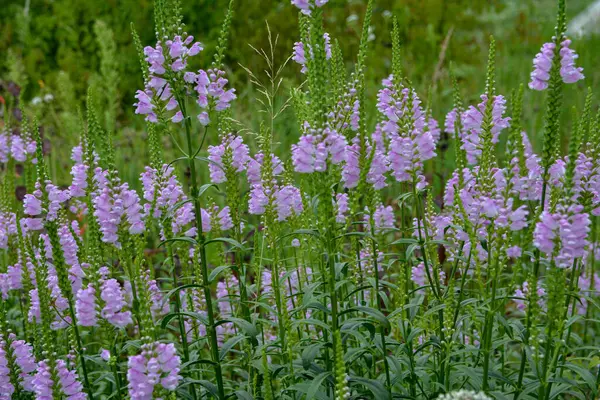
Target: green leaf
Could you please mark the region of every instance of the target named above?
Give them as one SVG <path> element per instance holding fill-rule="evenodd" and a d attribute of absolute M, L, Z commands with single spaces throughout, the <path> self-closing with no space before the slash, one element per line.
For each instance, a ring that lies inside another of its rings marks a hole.
<path fill-rule="evenodd" d="M 366 387 L 370 390 L 373 395 L 372 399 L 383 400 L 391 400 L 389 393 L 381 382 L 375 380 L 359 377 L 351 377 L 349 380 L 350 383 L 355 383 Z"/>
<path fill-rule="evenodd" d="M 166 328 L 171 320 L 179 316 L 187 317 L 198 320 L 204 325 L 208 325 L 208 321 L 204 315 L 198 313 L 192 312 L 173 312 L 168 314 L 167 314 L 162 318 L 161 323 L 161 328 L 164 329 Z"/>
<path fill-rule="evenodd" d="M 307 324 L 311 326 L 318 326 L 325 330 L 329 331 L 330 330 L 330 326 L 326 323 L 322 321 L 315 319 L 301 319 L 297 320 L 293 320 L 290 327 L 294 328 L 298 325 L 303 324 Z"/>
<path fill-rule="evenodd" d="M 194 239 L 190 237 L 184 236 L 180 236 L 182 237 L 178 237 L 165 240 L 161 242 L 160 243 L 158 247 L 162 247 L 164 245 L 168 243 L 175 242 L 182 242 L 191 244 L 195 246 L 197 245 L 197 241 Z"/>
<path fill-rule="evenodd" d="M 218 192 L 219 188 L 216 184 L 212 183 L 209 184 L 205 184 L 200 187 L 198 191 L 198 197 L 200 198 L 209 188 L 214 187 Z"/>
<path fill-rule="evenodd" d="M 300 229 L 295 231 L 281 236 L 277 238 L 277 241 L 283 240 L 283 239 L 291 236 L 304 235 L 308 235 L 313 236 L 320 240 L 322 239 L 321 236 L 317 230 L 313 229 Z"/>
<path fill-rule="evenodd" d="M 327 343 L 319 342 L 306 346 L 302 352 L 301 358 L 304 369 L 308 370 L 316 357 L 320 352 L 323 347 L 327 345 L 325 344 Z"/>
<path fill-rule="evenodd" d="M 220 325 L 227 322 L 231 322 L 234 324 L 248 336 L 251 337 L 256 337 L 259 333 L 259 331 L 254 324 L 241 318 L 230 317 L 225 320 L 220 321 L 215 325 Z"/>
<path fill-rule="evenodd" d="M 306 308 L 309 309 L 315 309 L 323 312 L 327 314 L 330 314 L 331 311 L 327 308 L 321 303 L 314 301 L 306 305 Z"/>
<path fill-rule="evenodd" d="M 424 243 L 427 245 L 442 245 L 448 247 L 449 247 L 452 245 L 449 241 L 445 240 L 429 240 Z"/>
<path fill-rule="evenodd" d="M 354 312 L 362 312 L 367 314 L 374 318 L 378 322 L 386 329 L 390 329 L 391 325 L 389 321 L 385 315 L 381 311 L 368 307 L 362 306 L 358 306 L 343 311 L 339 314 L 340 316 L 347 313 Z"/>
<path fill-rule="evenodd" d="M 306 394 L 306 400 L 311 400 L 314 398 L 322 383 L 327 377 L 331 375 L 331 372 L 327 371 L 320 374 L 315 377 L 311 382 L 310 388 Z"/>
<path fill-rule="evenodd" d="M 211 239 L 209 240 L 204 243 L 205 245 L 206 246 L 213 243 L 227 243 L 231 245 L 236 248 L 238 248 L 243 251 L 245 250 L 245 249 L 242 244 L 237 241 L 233 239 L 224 237 L 219 237 L 221 238 L 217 238 Z"/>
<path fill-rule="evenodd" d="M 202 289 L 205 288 L 201 285 L 197 284 L 186 284 L 173 289 L 166 293 L 165 298 L 170 299 L 173 295 L 174 294 L 180 291 L 190 288 L 198 288 Z"/>
<path fill-rule="evenodd" d="M 294 391 L 298 392 L 302 394 L 306 394 L 312 387 L 312 381 L 304 381 L 306 382 L 301 382 L 287 388 L 286 391 Z M 332 399 L 324 394 L 326 393 L 318 392 L 314 394 L 317 400 L 330 400 Z M 289 399 L 289 396 L 282 396 L 281 399 Z M 302 400 L 303 396 L 301 395 L 296 397 Z"/>
<path fill-rule="evenodd" d="M 571 363 L 565 363 L 564 367 L 569 369 L 582 378 L 589 388 L 595 392 L 597 387 L 596 383 L 596 379 L 592 373 L 588 370 L 580 366 Z"/>
<path fill-rule="evenodd" d="M 218 391 L 217 387 L 212 382 L 205 380 L 190 380 L 187 382 L 191 383 L 198 384 L 202 386 L 207 389 L 210 394 L 215 398 L 219 398 Z"/>
<path fill-rule="evenodd" d="M 402 203 L 409 200 L 413 195 L 413 193 L 411 192 L 407 192 L 397 197 L 397 199 L 398 203 Z"/>
<path fill-rule="evenodd" d="M 197 360 L 189 361 L 183 364 L 182 365 L 181 369 L 184 370 L 195 365 L 207 364 L 210 365 L 215 365 L 215 362 L 211 361 L 213 360 L 204 359 L 201 359 Z"/>
<path fill-rule="evenodd" d="M 482 383 L 482 379 L 480 374 L 476 373 L 476 371 L 480 372 L 480 369 L 475 369 L 469 366 L 463 365 L 458 365 L 454 367 L 458 372 L 470 378 L 469 382 L 472 387 L 476 390 L 480 390 Z"/>
<path fill-rule="evenodd" d="M 416 244 L 418 243 L 417 239 L 413 238 L 403 238 L 390 243 L 390 245 L 403 244 Z"/>
<path fill-rule="evenodd" d="M 225 266 L 220 266 L 211 271 L 211 272 L 208 279 L 209 283 L 212 284 L 217 276 L 222 272 L 227 269 L 231 268 L 233 266 L 227 265 L 223 265 Z"/>
<path fill-rule="evenodd" d="M 368 232 L 347 232 L 349 233 L 345 233 L 336 237 L 336 239 L 340 239 L 346 237 L 371 237 L 370 233 Z"/>
<path fill-rule="evenodd" d="M 235 394 L 239 400 L 254 400 L 254 399 L 251 394 L 244 390 L 237 390 L 235 393 Z"/>
<path fill-rule="evenodd" d="M 242 341 L 246 338 L 244 335 L 238 335 L 231 338 L 224 343 L 220 350 L 219 356 L 219 360 L 222 361 L 230 350 L 237 344 Z"/>

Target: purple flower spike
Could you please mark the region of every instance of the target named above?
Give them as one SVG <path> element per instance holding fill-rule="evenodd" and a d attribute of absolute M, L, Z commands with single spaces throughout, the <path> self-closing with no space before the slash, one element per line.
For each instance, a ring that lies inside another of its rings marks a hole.
<path fill-rule="evenodd" d="M 77 291 L 75 309 L 76 307 L 76 314 L 79 325 L 88 327 L 95 326 L 97 322 L 96 299 L 96 292 L 92 284 L 89 284 L 87 288 Z"/>
<path fill-rule="evenodd" d="M 540 91 L 544 90 L 548 87 L 548 83 L 550 76 L 550 72 L 556 44 L 550 42 L 543 45 L 540 51 L 535 57 L 533 64 L 534 64 L 534 69 L 531 74 L 531 79 L 529 86 L 531 89 Z"/>
<path fill-rule="evenodd" d="M 572 40 L 566 39 L 561 44 L 560 54 L 561 58 L 561 66 L 560 73 L 563 80 L 566 84 L 574 83 L 580 80 L 584 79 L 583 68 L 575 66 L 575 61 L 578 57 L 575 51 L 569 48 Z"/>

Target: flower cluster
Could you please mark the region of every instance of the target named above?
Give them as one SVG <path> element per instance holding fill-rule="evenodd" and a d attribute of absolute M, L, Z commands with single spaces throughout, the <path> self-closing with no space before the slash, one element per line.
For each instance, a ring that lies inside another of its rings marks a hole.
<path fill-rule="evenodd" d="M 482 392 L 475 392 L 467 390 L 461 390 L 453 392 L 446 394 L 440 395 L 437 400 L 490 400 L 492 399 Z"/>
<path fill-rule="evenodd" d="M 129 382 L 128 391 L 132 400 L 151 400 L 156 386 L 160 386 L 166 390 L 171 391 L 175 390 L 181 377 L 179 374 L 180 368 L 180 359 L 176 354 L 176 349 L 172 343 L 167 344 L 161 343 L 150 343 L 142 345 L 140 354 L 138 355 L 129 357 L 127 377 Z"/>
<path fill-rule="evenodd" d="M 330 0 L 314 0 L 314 4 L 312 0 L 291 0 L 291 4 L 297 7 L 303 14 L 307 15 L 311 15 L 311 11 L 315 6 L 317 7 L 321 7 L 325 5 Z"/>
<path fill-rule="evenodd" d="M 308 47 L 308 52 L 311 59 L 314 58 L 313 50 L 311 44 L 305 46 L 303 42 L 295 42 L 293 49 L 292 60 L 298 64 L 302 66 L 301 73 L 305 74 L 308 70 L 306 54 L 306 47 Z M 332 56 L 330 35 L 327 33 L 323 34 L 325 57 L 328 61 Z"/>
<path fill-rule="evenodd" d="M 25 162 L 29 158 L 35 155 L 37 144 L 36 142 L 27 138 L 26 135 L 12 134 L 4 130 L 0 132 L 0 163 L 7 163 L 10 158 L 18 162 Z M 36 161 L 32 159 L 32 163 Z"/>
<path fill-rule="evenodd" d="M 556 50 L 557 44 L 554 42 L 550 42 L 543 45 L 540 52 L 535 56 L 534 63 L 534 69 L 531 74 L 531 79 L 529 86 L 531 89 L 541 91 L 548 88 L 548 83 L 550 79 L 552 66 L 554 58 L 557 54 Z M 557 55 L 560 56 L 560 75 L 564 83 L 575 83 L 584 78 L 583 72 L 583 68 L 575 66 L 575 61 L 578 57 L 575 51 L 570 48 L 571 40 L 565 38 L 560 44 L 560 48 Z"/>
<path fill-rule="evenodd" d="M 588 241 L 587 237 L 590 230 L 590 226 L 591 222 L 588 214 L 584 212 L 583 206 L 574 204 L 566 208 L 563 206 L 558 206 L 556 212 L 552 213 L 548 211 L 544 211 L 541 216 L 535 227 L 534 236 L 534 245 L 547 256 L 555 259 L 556 265 L 562 268 L 571 268 L 574 260 L 584 256 Z"/>
<path fill-rule="evenodd" d="M 423 188 L 426 184 L 422 174 L 424 162 L 436 156 L 435 149 L 436 145 L 434 137 L 426 124 L 425 114 L 421 106 L 421 102 L 414 90 L 403 86 L 398 82 L 398 78 L 392 75 L 383 80 L 383 88 L 379 91 L 377 107 L 382 117 L 380 125 L 381 135 L 385 134 L 389 142 L 389 153 L 387 157 L 389 161 L 389 166 L 395 179 L 400 182 L 414 180 L 419 182 L 419 188 Z M 379 154 L 375 154 L 374 160 L 383 160 Z M 385 164 L 381 168 L 385 173 Z"/>
<path fill-rule="evenodd" d="M 164 45 L 159 41 L 155 47 L 148 46 L 144 48 L 145 60 L 149 65 L 148 69 L 149 75 L 144 90 L 138 90 L 135 96 L 138 101 L 134 104 L 136 114 L 146 115 L 146 120 L 153 123 L 168 120 L 178 123 L 184 120 L 184 114 L 180 108 L 178 96 L 184 95 L 188 92 L 194 90 L 197 95 L 196 101 L 203 110 L 197 117 L 202 125 L 208 125 L 210 121 L 208 110 L 222 111 L 230 107 L 230 102 L 236 98 L 235 89 L 224 90 L 228 80 L 224 78 L 225 72 L 217 69 L 199 70 L 197 72 L 187 71 L 188 59 L 200 53 L 203 49 L 202 45 L 198 42 L 193 43 L 193 36 L 183 37 L 177 34 L 174 39 L 165 41 Z"/>

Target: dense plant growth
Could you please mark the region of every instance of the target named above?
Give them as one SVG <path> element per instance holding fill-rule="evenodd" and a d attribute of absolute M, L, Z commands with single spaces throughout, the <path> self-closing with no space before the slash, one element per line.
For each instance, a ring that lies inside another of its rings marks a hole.
<path fill-rule="evenodd" d="M 233 118 L 231 107 L 238 97 L 223 66 L 234 12 L 231 0 L 209 65 L 193 68 L 205 47 L 187 31 L 178 0 L 155 0 L 156 43 L 144 44 L 132 26 L 133 40 L 141 62 L 143 84 L 135 94 L 134 110 L 146 123 L 148 163 L 136 184 L 122 174 L 114 140 L 117 108 L 105 98 L 116 97 L 118 76 L 109 56 L 103 57 L 101 95 L 90 87 L 86 107 L 57 117 L 80 141 L 72 151 L 71 185 L 64 188 L 54 183 L 37 118 L 19 101 L 17 85 L 3 107 L 4 128 L 0 135 L 1 190 L 0 207 L 0 399 L 230 399 L 518 399 L 597 398 L 600 383 L 597 297 L 600 286 L 597 236 L 600 201 L 600 113 L 595 117 L 592 90 L 580 94 L 585 102 L 570 131 L 561 127 L 563 90 L 578 91 L 585 78 L 566 32 L 565 0 L 558 0 L 556 31 L 535 57 L 530 81 L 506 97 L 496 89 L 496 43 L 490 37 L 485 86 L 476 105 L 465 105 L 455 76 L 445 83 L 453 91 L 454 105 L 442 124 L 434 118 L 431 105 L 403 73 L 400 26 L 394 21 L 391 70 L 381 83 L 373 110 L 367 106 L 366 74 L 373 0 L 367 7 L 359 49 L 350 73 L 338 39 L 323 30 L 328 0 L 291 0 L 298 13 L 300 32 L 289 59 L 279 64 L 274 54 L 279 37 L 268 31 L 269 49 L 255 49 L 265 62 L 262 73 L 243 66 L 258 94 L 249 111 L 260 116 L 259 130 Z M 522 119 L 525 90 L 547 93 L 541 154 L 536 154 Z M 293 109 L 301 136 L 291 147 L 283 146 L 275 125 L 287 108 Z M 281 73 L 288 63 L 300 70 L 305 80 L 288 94 L 283 88 Z M 450 174 L 438 174 L 443 156 L 452 158 L 456 169 Z M 180 154 L 167 160 L 162 145 L 168 140 Z M 109 39 L 99 47 L 107 55 L 115 52 Z M 97 24 L 98 37 L 111 37 L 105 25 Z M 14 194 L 24 185 L 22 200 Z"/>

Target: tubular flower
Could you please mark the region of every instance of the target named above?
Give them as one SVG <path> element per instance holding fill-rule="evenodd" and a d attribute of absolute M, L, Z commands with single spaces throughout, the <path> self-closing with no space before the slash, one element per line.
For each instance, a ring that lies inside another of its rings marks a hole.
<path fill-rule="evenodd" d="M 436 143 L 440 140 L 441 134 L 441 130 L 439 126 L 439 124 L 437 120 L 431 116 L 427 116 L 426 119 L 426 127 L 432 137 L 434 142 Z"/>
<path fill-rule="evenodd" d="M 60 390 L 67 400 L 83 400 L 87 399 L 87 395 L 83 391 L 83 386 L 79 380 L 76 370 L 69 370 L 64 360 L 60 359 L 56 361 L 56 371 L 59 382 Z"/>
<path fill-rule="evenodd" d="M 138 194 L 133 190 L 129 189 L 128 183 L 124 183 L 112 189 L 108 186 L 104 187 L 93 199 L 94 209 L 94 215 L 98 220 L 102 234 L 102 240 L 106 243 L 111 243 L 119 247 L 118 236 L 118 230 L 121 223 L 126 222 L 130 234 L 141 234 L 144 230 L 145 226 L 142 218 L 142 208 Z"/>
<path fill-rule="evenodd" d="M 540 91 L 545 90 L 548 86 L 548 82 L 550 78 L 550 72 L 556 46 L 554 42 L 544 43 L 539 53 L 535 57 L 533 62 L 534 68 L 531 74 L 531 79 L 529 86 L 531 89 Z"/>
<path fill-rule="evenodd" d="M 101 298 L 104 303 L 101 313 L 102 318 L 106 319 L 109 323 L 117 327 L 123 328 L 132 323 L 132 315 L 131 311 L 126 310 L 127 304 L 125 300 L 125 292 L 117 280 L 112 278 L 107 280 L 108 272 L 108 268 L 102 266 L 100 273 L 102 277 L 101 284 Z"/>
<path fill-rule="evenodd" d="M 230 207 L 226 206 L 219 211 L 217 215 L 219 223 L 220 230 L 224 231 L 233 228 L 233 222 L 230 213 Z"/>
<path fill-rule="evenodd" d="M 264 155 L 261 153 L 257 153 L 254 158 L 249 158 L 249 159 L 246 165 L 246 170 L 248 182 L 251 187 L 258 184 L 261 185 L 262 183 L 261 177 L 262 171 L 262 167 L 264 159 Z M 273 176 L 277 176 L 281 175 L 284 171 L 283 162 L 276 155 L 272 154 L 271 157 L 271 162 L 272 172 Z"/>
<path fill-rule="evenodd" d="M 416 286 L 420 287 L 428 285 L 429 283 L 426 271 L 425 270 L 425 263 L 420 263 L 412 269 L 411 279 Z M 439 279 L 442 284 L 445 279 L 445 275 L 444 271 L 439 270 Z M 430 265 L 429 270 L 430 275 L 433 276 L 433 270 Z"/>
<path fill-rule="evenodd" d="M 395 218 L 392 206 L 385 206 L 381 204 L 377 206 L 373 215 L 374 227 L 375 232 L 378 233 L 386 229 L 393 229 L 395 224 Z M 368 229 L 370 230 L 371 226 L 370 225 L 371 217 L 366 213 L 364 219 Z"/>
<path fill-rule="evenodd" d="M 11 347 L 15 360 L 16 365 L 19 370 L 19 383 L 25 391 L 33 392 L 35 389 L 33 383 L 34 376 L 32 373 L 38 369 L 33 354 L 32 346 L 23 340 L 17 340 L 15 335 L 11 333 Z"/>
<path fill-rule="evenodd" d="M 195 81 L 196 85 L 194 88 L 197 94 L 197 103 L 204 111 L 197 116 L 201 124 L 205 126 L 210 123 L 207 112 L 210 108 L 218 111 L 222 111 L 230 107 L 230 102 L 236 98 L 235 89 L 224 90 L 228 80 L 224 78 L 225 72 L 221 70 L 213 69 L 207 71 L 199 70 Z"/>
<path fill-rule="evenodd" d="M 135 96 L 138 101 L 134 104 L 136 114 L 146 115 L 146 120 L 153 123 L 169 120 L 174 123 L 182 123 L 184 115 L 179 108 L 178 102 L 173 91 L 173 87 L 184 86 L 187 92 L 195 91 L 197 95 L 197 103 L 203 109 L 197 117 L 202 125 L 208 125 L 210 121 L 208 110 L 222 111 L 230 107 L 230 102 L 236 98 L 235 89 L 224 90 L 228 81 L 224 77 L 225 72 L 217 69 L 199 70 L 195 73 L 187 70 L 189 57 L 197 56 L 203 49 L 202 45 L 198 42 L 193 43 L 193 36 L 184 37 L 177 35 L 171 40 L 167 40 L 163 43 L 159 41 L 155 48 L 148 46 L 144 49 L 145 60 L 149 65 L 150 74 L 143 90 L 138 90 Z"/>
<path fill-rule="evenodd" d="M 212 182 L 218 184 L 226 181 L 225 170 L 225 166 L 223 163 L 223 157 L 228 148 L 231 153 L 231 164 L 236 172 L 242 172 L 245 168 L 250 159 L 248 146 L 244 144 L 241 136 L 226 135 L 223 139 L 221 144 L 217 146 L 209 146 L 208 149 L 209 157 L 208 155 L 210 177 Z"/>
<path fill-rule="evenodd" d="M 360 178 L 360 168 L 359 161 L 360 151 L 360 147 L 358 143 L 354 143 L 354 144 L 346 146 L 345 153 L 345 162 L 342 168 L 342 180 L 346 188 L 353 188 L 357 186 Z"/>
<path fill-rule="evenodd" d="M 193 40 L 193 36 L 187 36 L 184 41 L 181 36 L 175 36 L 174 40 L 166 40 L 166 50 L 159 41 L 155 48 L 148 46 L 144 48 L 145 61 L 148 62 L 150 74 L 143 90 L 138 90 L 135 96 L 137 100 L 135 113 L 145 115 L 147 121 L 154 123 L 159 122 L 159 118 L 171 118 L 175 123 L 179 114 L 178 104 L 172 92 L 172 87 L 165 76 L 168 69 L 181 79 L 185 74 L 188 58 L 196 55 L 203 49 L 201 44 L 197 42 L 189 47 Z M 165 113 L 175 111 L 175 116 L 167 117 Z"/>
<path fill-rule="evenodd" d="M 561 59 L 561 64 L 560 73 L 564 83 L 574 83 L 580 80 L 584 79 L 583 68 L 575 66 L 575 61 L 578 57 L 574 50 L 570 49 L 571 40 L 567 39 L 560 43 L 561 45 L 560 53 Z"/>
<path fill-rule="evenodd" d="M 306 51 L 306 46 L 301 42 L 295 42 L 293 49 L 292 60 L 302 66 L 301 73 L 305 74 L 308 70 L 307 66 Z M 325 54 L 327 60 L 329 60 L 332 56 L 330 40 L 330 36 L 327 32 L 323 34 Z M 311 58 L 315 57 L 313 56 L 312 46 L 308 45 L 309 54 Z"/>
<path fill-rule="evenodd" d="M 54 221 L 57 219 L 59 210 L 62 208 L 62 204 L 69 200 L 70 194 L 68 190 L 61 190 L 49 181 L 47 181 L 44 187 L 45 194 L 47 197 L 47 202 L 43 203 L 44 194 L 42 191 L 42 185 L 36 181 L 34 193 L 25 195 L 23 204 L 25 213 L 31 217 L 20 220 L 25 233 L 32 231 L 42 230 L 44 221 Z"/>
<path fill-rule="evenodd" d="M 582 205 L 572 205 L 568 207 L 558 206 L 556 212 L 552 213 L 545 211 L 541 214 L 540 219 L 536 224 L 534 232 L 534 244 L 543 253 L 548 257 L 555 256 L 555 260 L 558 267 L 563 268 L 570 268 L 574 260 L 585 256 L 585 249 L 588 244 L 588 234 L 590 231 L 590 219 L 588 214 L 584 212 Z"/>
<path fill-rule="evenodd" d="M 169 312 L 169 302 L 165 298 L 158 285 L 157 281 L 153 279 L 148 279 L 148 276 L 146 274 L 145 278 L 151 302 L 150 307 L 152 315 L 154 319 L 158 319 Z"/>
<path fill-rule="evenodd" d="M 510 163 L 510 178 L 511 192 L 519 194 L 519 199 L 535 201 L 541 199 L 543 169 L 541 165 L 541 158 L 533 152 L 531 145 L 525 132 L 522 132 L 522 142 L 524 149 L 524 162 L 525 170 L 522 170 L 521 164 L 517 154 L 513 154 Z"/>
<path fill-rule="evenodd" d="M 66 264 L 70 267 L 69 272 L 69 276 L 71 283 L 73 292 L 77 293 L 82 285 L 82 280 L 84 276 L 84 272 L 79 262 L 78 255 L 79 247 L 72 233 L 67 224 L 62 224 L 59 229 L 59 241 L 62 249 Z"/>
<path fill-rule="evenodd" d="M 47 360 L 43 360 L 38 363 L 37 367 L 37 371 L 32 381 L 33 386 L 36 399 L 45 400 L 49 400 L 54 398 L 53 388 L 54 382 L 52 379 L 52 374 L 50 366 L 48 365 L 49 361 Z"/>
<path fill-rule="evenodd" d="M 582 202 L 584 198 L 592 215 L 596 216 L 600 215 L 600 167 L 594 158 L 583 153 L 579 153 L 575 163 L 573 182 L 573 190 L 574 194 L 572 200 Z M 591 147 L 593 145 L 587 144 Z"/>
<path fill-rule="evenodd" d="M 345 135 L 349 131 L 357 131 L 360 119 L 359 108 L 360 103 L 357 97 L 356 82 L 352 81 L 345 90 L 331 110 L 327 114 L 327 118 L 322 128 L 316 128 L 311 126 L 307 120 L 302 124 L 303 134 L 300 138 L 298 144 L 292 145 L 292 162 L 296 172 L 303 173 L 324 172 L 329 168 L 328 164 L 335 165 L 348 162 L 352 163 L 354 159 L 349 160 L 347 141 Z"/>
<path fill-rule="evenodd" d="M 370 148 L 368 153 L 372 153 L 371 159 L 371 163 L 367 177 L 367 182 L 373 185 L 376 190 L 380 190 L 387 186 L 386 178 L 386 174 L 390 168 L 390 161 L 386 154 L 384 145 L 378 141 L 375 141 L 375 149 Z M 373 135 L 377 139 L 377 135 L 382 133 L 379 131 L 380 125 L 378 127 Z"/>
<path fill-rule="evenodd" d="M 11 382 L 10 375 L 10 370 L 8 364 L 7 354 L 5 349 L 6 343 L 0 336 L 0 399 L 4 399 L 9 400 L 14 392 L 15 392 L 15 388 Z"/>
<path fill-rule="evenodd" d="M 514 301 L 516 305 L 518 310 L 525 312 L 527 307 L 527 303 L 526 301 L 530 294 L 530 290 L 529 285 L 526 280 L 522 285 L 522 286 L 516 289 L 514 295 L 517 298 Z M 538 307 L 542 310 L 546 310 L 546 298 L 545 300 L 546 292 L 540 280 L 537 285 L 537 296 L 538 300 L 537 303 Z"/>
<path fill-rule="evenodd" d="M 431 130 L 427 128 L 424 112 L 421 106 L 421 102 L 413 89 L 398 87 L 392 74 L 386 79 L 382 80 L 383 88 L 379 91 L 377 107 L 382 117 L 382 132 L 386 134 L 390 142 L 388 157 L 390 161 L 390 168 L 396 180 L 400 182 L 414 180 L 420 182 L 419 187 L 425 187 L 425 180 L 422 171 L 424 162 L 434 157 L 436 144 Z"/>
<path fill-rule="evenodd" d="M 349 197 L 347 193 L 338 193 L 336 196 L 336 222 L 341 223 L 345 223 L 346 221 L 347 215 L 346 215 L 349 210 Z"/>
<path fill-rule="evenodd" d="M 447 113 L 444 124 L 444 131 L 449 134 L 453 135 L 455 132 L 456 127 L 456 123 L 458 119 L 458 112 L 455 107 L 454 109 Z"/>
<path fill-rule="evenodd" d="M 147 202 L 144 207 L 144 212 L 145 216 L 152 216 L 153 218 L 160 219 L 166 216 L 170 217 L 171 225 L 171 229 L 173 233 L 178 233 L 195 221 L 195 216 L 192 202 L 185 202 L 187 197 L 171 166 L 164 165 L 159 171 L 147 166 L 145 172 L 141 174 L 141 179 L 143 187 L 143 197 Z M 195 227 L 185 230 L 185 236 L 194 236 L 196 231 Z M 203 225 L 209 222 L 209 218 L 205 221 L 203 212 Z M 182 201 L 186 203 L 176 208 Z M 204 226 L 203 231 L 209 230 Z"/>
<path fill-rule="evenodd" d="M 250 192 L 250 196 L 248 205 L 249 213 L 255 215 L 260 215 L 264 214 L 269 203 L 269 199 L 266 194 L 262 184 L 254 184 Z"/>
<path fill-rule="evenodd" d="M 16 215 L 15 213 L 2 211 L 0 209 L 0 249 L 6 250 L 8 247 L 8 242 L 10 237 L 17 234 Z"/>
<path fill-rule="evenodd" d="M 161 386 L 166 390 L 171 391 L 175 390 L 181 378 L 179 374 L 181 364 L 180 359 L 176 354 L 176 350 L 173 343 L 166 344 L 156 342 L 142 345 L 140 355 L 129 356 L 127 377 L 129 382 L 128 387 L 129 395 L 132 400 L 150 400 L 154 398 L 153 394 L 156 386 Z"/>
<path fill-rule="evenodd" d="M 292 215 L 299 215 L 303 210 L 302 196 L 301 195 L 300 190 L 292 186 L 288 185 L 283 187 L 276 191 L 275 196 L 275 203 L 278 215 L 278 221 L 284 221 Z"/>
<path fill-rule="evenodd" d="M 69 192 L 71 197 L 74 198 L 84 197 L 86 193 L 86 189 L 88 188 L 87 175 L 89 168 L 90 167 L 82 163 L 80 163 L 73 166 L 71 170 L 71 174 L 73 178 L 72 183 L 69 187 Z"/>
<path fill-rule="evenodd" d="M 35 159 L 28 156 L 35 156 L 36 148 L 36 142 L 31 140 L 28 136 L 27 132 L 22 136 L 10 133 L 6 131 L 0 131 L 0 163 L 7 163 L 11 157 L 16 162 L 26 162 L 29 157 L 33 164 L 37 163 Z"/>
<path fill-rule="evenodd" d="M 471 106 L 462 114 L 462 123 L 464 130 L 462 136 L 463 148 L 467 154 L 467 161 L 471 164 L 476 164 L 482 152 L 482 145 L 480 137 L 482 132 L 482 124 L 487 101 L 487 95 L 481 95 L 482 102 L 477 105 L 477 107 Z M 510 126 L 510 117 L 503 117 L 506 107 L 506 101 L 503 96 L 499 95 L 494 97 L 493 101 L 492 116 L 492 143 L 496 144 L 499 140 L 499 136 L 502 130 Z"/>
<path fill-rule="evenodd" d="M 531 79 L 529 86 L 531 89 L 541 91 L 548 88 L 552 63 L 554 59 L 556 51 L 556 44 L 552 42 L 543 44 L 540 52 L 536 56 L 534 60 L 534 69 L 531 75 Z M 575 61 L 578 57 L 575 51 L 570 48 L 571 43 L 571 39 L 564 39 L 560 44 L 559 54 L 560 58 L 560 75 L 564 83 L 568 84 L 577 82 L 584 79 L 583 68 L 576 66 Z"/>
<path fill-rule="evenodd" d="M 299 143 L 292 145 L 292 158 L 295 171 L 301 173 L 311 173 L 315 171 L 316 145 L 315 146 L 316 138 L 311 135 L 302 135 L 299 140 Z"/>
<path fill-rule="evenodd" d="M 79 289 L 76 295 L 76 302 L 75 306 L 78 325 L 90 327 L 97 325 L 96 296 L 96 291 L 93 285 L 89 284 L 86 288 Z"/>

